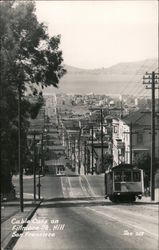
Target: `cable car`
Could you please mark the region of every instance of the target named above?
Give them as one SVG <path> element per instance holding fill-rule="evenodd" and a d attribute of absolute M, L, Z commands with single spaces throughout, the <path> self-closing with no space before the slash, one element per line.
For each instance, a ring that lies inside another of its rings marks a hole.
<path fill-rule="evenodd" d="M 113 202 L 120 202 L 124 201 L 133 202 L 138 198 L 141 199 L 144 191 L 144 185 L 143 170 L 129 164 L 121 164 L 116 166 L 105 172 L 105 196 L 106 200 L 109 196 L 109 199 Z"/>

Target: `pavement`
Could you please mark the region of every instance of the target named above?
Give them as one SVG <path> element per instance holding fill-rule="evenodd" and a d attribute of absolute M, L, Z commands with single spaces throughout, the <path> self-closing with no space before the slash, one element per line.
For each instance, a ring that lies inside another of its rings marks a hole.
<path fill-rule="evenodd" d="M 156 197 L 156 200 L 152 201 L 150 196 L 146 197 L 147 196 L 142 196 L 142 199 L 141 200 L 139 199 L 136 200 L 136 202 L 143 203 L 158 204 L 159 204 L 159 200 L 158 202 Z"/>
<path fill-rule="evenodd" d="M 42 200 L 38 201 L 40 200 L 33 201 L 32 195 L 25 193 L 24 194 L 24 208 L 22 213 L 20 210 L 20 202 L 18 197 L 16 200 L 10 201 L 2 201 L 1 204 L 1 249 L 12 249 L 18 239 L 17 237 L 13 237 L 13 231 L 15 232 L 15 230 L 13 230 L 14 224 L 15 221 L 21 221 L 22 228 L 23 227 L 27 225 L 26 221 L 30 220 L 39 206 L 40 206 Z M 19 231 L 19 229 L 16 230 Z"/>
<path fill-rule="evenodd" d="M 25 194 L 24 197 L 24 212 L 20 211 L 20 205 L 19 199 L 18 199 L 14 201 L 6 201 L 2 202 L 1 207 L 1 236 L 1 249 L 12 249 L 13 247 L 16 243 L 18 239 L 19 238 L 13 237 L 13 231 L 16 232 L 13 229 L 14 225 L 14 221 L 20 221 L 24 228 L 27 224 L 26 221 L 30 220 L 33 216 L 40 205 L 42 202 L 37 200 L 35 203 L 32 198 L 31 200 L 29 194 Z M 135 203 L 136 204 L 142 204 L 140 203 L 147 204 L 156 204 L 156 202 L 155 201 L 151 201 L 151 197 L 142 197 L 142 201 L 138 199 Z M 101 197 L 101 199 L 95 200 L 97 199 L 91 200 L 92 205 L 98 204 L 103 205 L 106 201 L 105 199 Z M 59 205 L 60 207 L 64 207 L 63 206 L 66 201 L 61 201 Z M 80 201 L 76 200 L 72 200 L 71 203 L 73 205 L 72 203 L 76 203 L 76 206 Z M 88 203 L 89 202 L 90 204 L 90 201 L 84 200 L 82 202 L 83 205 Z M 53 200 L 52 203 L 54 203 Z"/>
<path fill-rule="evenodd" d="M 23 175 L 23 179 L 25 180 L 29 179 L 33 179 L 34 177 L 34 175 Z M 14 181 L 15 180 L 19 180 L 19 175 L 13 175 L 12 180 Z M 45 175 L 40 175 L 40 177 L 43 177 Z M 36 179 L 38 176 L 38 174 L 36 174 Z"/>
<path fill-rule="evenodd" d="M 141 200 L 138 201 L 142 202 L 153 203 L 159 204 L 159 188 L 155 188 L 155 199 L 156 200 L 152 201 L 150 196 L 143 196 Z"/>
<path fill-rule="evenodd" d="M 18 240 L 13 249 L 16 250 L 69 250 L 119 250 L 123 249 L 150 250 L 157 250 L 158 228 L 157 220 L 158 216 L 158 209 L 157 205 L 133 204 L 135 205 L 127 204 L 113 204 L 112 202 L 103 200 L 103 204 L 96 200 L 79 200 L 55 201 L 44 201 L 40 206 L 34 215 L 31 221 L 22 235 Z"/>
<path fill-rule="evenodd" d="M 92 176 L 76 176 L 76 173 L 72 173 L 73 176 L 65 176 L 60 178 L 54 177 L 46 177 L 42 179 L 42 194 L 46 199 L 51 198 L 59 198 L 57 199 L 52 199 L 48 202 L 55 208 L 75 207 L 92 206 L 102 206 L 106 204 L 113 204 L 108 200 L 104 200 L 104 191 L 100 189 L 101 177 L 95 175 L 93 179 Z M 17 194 L 17 199 L 13 201 L 3 201 L 1 204 L 1 239 L 2 249 L 12 249 L 16 242 L 20 238 L 12 237 L 14 224 L 12 223 L 15 221 L 30 220 L 34 215 L 41 202 L 37 200 L 35 203 L 33 200 L 33 194 L 29 193 L 32 191 L 32 187 L 30 188 L 32 180 L 28 181 L 34 176 L 27 176 L 25 185 L 29 185 L 25 189 L 28 193 L 24 193 L 24 212 L 20 212 L 20 205 L 18 193 Z M 144 195 L 140 201 L 138 198 L 134 205 L 142 205 L 144 208 L 144 205 L 159 204 L 158 201 L 151 201 L 151 199 L 148 195 L 146 198 Z M 23 221 L 25 222 L 19 223 L 25 226 L 27 222 Z M 158 197 L 159 191 L 158 189 L 155 197 Z M 66 174 L 71 174 L 69 172 Z M 50 191 L 48 190 L 50 186 Z M 95 192 L 95 195 L 92 194 Z M 64 198 L 71 198 L 67 199 Z"/>

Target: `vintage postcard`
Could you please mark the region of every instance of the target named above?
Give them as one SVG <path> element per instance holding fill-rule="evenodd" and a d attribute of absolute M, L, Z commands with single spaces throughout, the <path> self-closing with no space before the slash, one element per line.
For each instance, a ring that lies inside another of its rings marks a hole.
<path fill-rule="evenodd" d="M 159 208 L 159 78 L 158 55 L 158 0 L 121 1 L 117 0 L 99 1 L 5 0 L 0 2 L 1 66 L 1 249 L 29 250 L 157 250 L 159 246 L 159 220 L 158 216 Z"/>

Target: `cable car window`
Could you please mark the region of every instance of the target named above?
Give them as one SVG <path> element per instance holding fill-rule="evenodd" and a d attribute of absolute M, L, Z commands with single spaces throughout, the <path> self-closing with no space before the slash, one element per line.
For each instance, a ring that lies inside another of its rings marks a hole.
<path fill-rule="evenodd" d="M 115 172 L 114 175 L 114 180 L 115 182 L 119 182 L 122 181 L 122 172 Z"/>
<path fill-rule="evenodd" d="M 123 175 L 123 180 L 128 182 L 131 181 L 131 172 L 125 172 L 124 170 Z"/>
<path fill-rule="evenodd" d="M 141 181 L 141 176 L 140 172 L 133 172 L 133 181 L 136 182 Z"/>

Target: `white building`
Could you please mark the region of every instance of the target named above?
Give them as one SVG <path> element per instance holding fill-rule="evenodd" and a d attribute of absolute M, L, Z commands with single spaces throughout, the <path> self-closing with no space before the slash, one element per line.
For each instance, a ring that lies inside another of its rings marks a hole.
<path fill-rule="evenodd" d="M 126 163 L 130 163 L 131 159 L 131 155 L 130 153 L 132 147 L 132 162 L 133 162 L 137 154 L 139 154 L 143 152 L 151 152 L 151 113 L 148 112 L 144 113 L 140 111 L 142 110 L 138 110 L 130 115 L 123 119 L 118 118 L 114 119 L 112 124 L 113 128 L 112 134 L 113 144 L 113 166 L 115 166 L 123 162 Z M 159 116 L 156 115 L 156 130 L 155 139 L 156 137 L 155 154 L 156 158 L 159 159 Z"/>

